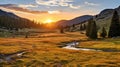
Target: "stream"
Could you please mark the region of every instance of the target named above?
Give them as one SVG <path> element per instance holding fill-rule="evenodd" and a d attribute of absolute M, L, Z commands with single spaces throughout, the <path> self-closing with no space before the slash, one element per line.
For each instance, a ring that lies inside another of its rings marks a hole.
<path fill-rule="evenodd" d="M 25 55 L 26 51 L 19 51 L 14 53 L 8 54 L 0 54 L 0 64 L 2 62 L 6 62 L 4 61 L 9 62 L 14 61 L 14 59 L 12 58 L 18 57 L 22 57 L 24 53 Z"/>
<path fill-rule="evenodd" d="M 74 50 L 78 50 L 89 51 L 103 51 L 101 50 L 94 49 L 82 48 L 77 48 L 77 47 L 79 44 L 79 42 L 73 42 L 66 44 L 66 46 L 62 48 Z"/>
<path fill-rule="evenodd" d="M 87 51 L 91 51 L 104 52 L 120 52 L 119 50 L 111 49 L 102 49 L 88 48 L 77 48 L 77 47 L 80 43 L 81 42 L 73 41 L 75 42 L 71 42 L 64 45 L 67 45 L 61 48 L 72 50 L 78 50 Z M 27 50 L 22 50 L 24 51 L 19 51 L 14 53 L 8 54 L 0 54 L 0 64 L 2 62 L 6 62 L 4 61 L 9 62 L 16 60 L 12 58 L 16 58 L 21 57 L 26 53 L 27 53 Z"/>
<path fill-rule="evenodd" d="M 74 41 L 76 42 L 72 42 L 65 44 L 67 45 L 61 48 L 73 50 L 79 50 L 88 51 L 92 51 L 105 52 L 120 52 L 119 50 L 111 49 L 102 49 L 90 48 L 77 48 L 77 46 L 81 43 L 79 42 L 78 42 Z"/>

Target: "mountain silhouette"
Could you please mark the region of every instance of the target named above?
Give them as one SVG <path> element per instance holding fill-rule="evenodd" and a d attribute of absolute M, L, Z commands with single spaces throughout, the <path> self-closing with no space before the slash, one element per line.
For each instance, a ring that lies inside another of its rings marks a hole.
<path fill-rule="evenodd" d="M 77 17 L 73 19 L 69 20 L 61 20 L 57 22 L 56 21 L 56 25 L 61 26 L 72 26 L 74 24 L 79 24 L 88 20 L 94 17 L 91 15 L 82 15 L 84 16 Z"/>

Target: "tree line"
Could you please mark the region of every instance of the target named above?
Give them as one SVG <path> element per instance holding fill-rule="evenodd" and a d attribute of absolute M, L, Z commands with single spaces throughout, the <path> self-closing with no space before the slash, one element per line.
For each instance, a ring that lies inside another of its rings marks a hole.
<path fill-rule="evenodd" d="M 79 31 L 77 30 L 82 31 L 86 30 L 86 24 L 83 24 L 83 23 L 79 25 L 79 29 L 78 26 L 75 26 L 79 24 L 74 24 L 71 26 L 58 26 L 58 28 L 60 32 L 60 33 L 64 33 L 66 31 L 70 32 Z"/>
<path fill-rule="evenodd" d="M 18 30 L 16 29 L 29 28 L 35 28 L 40 27 L 40 24 L 38 24 L 34 21 L 31 21 L 27 19 L 23 18 L 14 18 L 6 16 L 0 16 L 0 28 L 5 28 L 11 30 L 15 29 Z"/>

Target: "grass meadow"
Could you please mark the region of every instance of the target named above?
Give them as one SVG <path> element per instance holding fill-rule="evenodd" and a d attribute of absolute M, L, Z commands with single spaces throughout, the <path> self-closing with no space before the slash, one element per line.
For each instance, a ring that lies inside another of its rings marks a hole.
<path fill-rule="evenodd" d="M 86 34 L 80 34 L 80 32 L 76 32 L 68 33 L 67 32 L 63 34 L 57 33 L 39 33 L 29 36 L 29 38 L 19 37 L 11 38 L 13 37 L 1 38 L 0 39 L 0 53 L 3 54 L 8 54 L 13 53 L 18 51 L 27 50 L 28 50 L 27 53 L 26 53 L 21 57 L 14 58 L 14 61 L 9 62 L 9 63 L 5 61 L 1 63 L 0 62 L 0 67 L 120 67 L 120 52 L 118 52 L 120 49 L 120 38 L 103 39 L 93 40 L 88 39 L 85 35 Z M 90 48 L 106 50 L 112 50 L 115 52 L 94 51 L 90 51 L 76 50 L 71 50 L 62 48 L 59 46 L 64 46 L 65 44 L 65 43 L 73 41 L 74 40 L 76 40 L 80 42 L 79 46 L 77 47 L 86 48 Z"/>

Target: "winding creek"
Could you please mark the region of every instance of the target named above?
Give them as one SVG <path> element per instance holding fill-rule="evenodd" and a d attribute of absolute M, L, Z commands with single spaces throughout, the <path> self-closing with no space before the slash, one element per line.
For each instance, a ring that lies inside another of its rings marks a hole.
<path fill-rule="evenodd" d="M 79 42 L 75 42 L 77 41 L 73 42 L 72 42 L 65 44 L 67 46 L 61 47 L 65 49 L 76 50 L 80 50 L 87 51 L 91 51 L 104 52 L 120 52 L 119 50 L 107 49 L 102 49 L 90 48 L 77 48 L 77 46 L 81 43 Z"/>
<path fill-rule="evenodd" d="M 107 49 L 103 49 L 89 48 L 80 48 L 76 47 L 80 44 L 80 42 L 74 41 L 75 42 L 71 42 L 64 45 L 66 46 L 62 46 L 63 49 L 76 50 L 88 51 L 92 51 L 103 52 L 120 52 L 120 50 Z M 12 58 L 18 58 L 22 57 L 25 53 L 27 53 L 28 50 L 22 50 L 24 51 L 19 51 L 14 53 L 8 54 L 0 54 L 0 63 L 3 62 L 10 62 L 16 60 Z"/>
<path fill-rule="evenodd" d="M 77 47 L 79 44 L 79 42 L 73 42 L 66 44 L 66 46 L 62 48 L 74 50 L 78 50 L 89 51 L 103 51 L 101 50 L 94 49 L 82 48 L 77 48 Z"/>
<path fill-rule="evenodd" d="M 14 53 L 8 54 L 0 54 L 0 64 L 2 62 L 6 62 L 4 61 L 9 62 L 14 61 L 14 59 L 12 58 L 18 57 L 22 57 L 24 53 L 25 55 L 26 51 L 25 50 L 23 51 L 19 51 Z"/>

